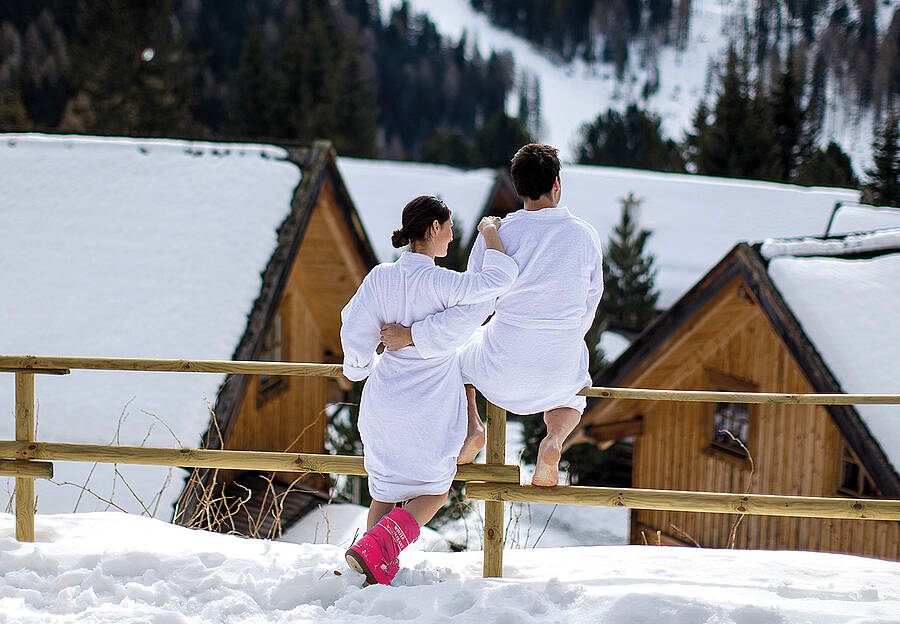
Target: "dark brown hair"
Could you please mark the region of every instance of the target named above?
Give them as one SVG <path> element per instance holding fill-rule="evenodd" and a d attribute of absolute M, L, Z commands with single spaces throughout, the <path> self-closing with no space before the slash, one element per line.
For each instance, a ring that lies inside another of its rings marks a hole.
<path fill-rule="evenodd" d="M 513 158 L 510 171 L 513 183 L 517 193 L 524 198 L 535 200 L 550 192 L 559 174 L 560 166 L 557 149 L 548 145 L 532 143 L 521 147 Z"/>
<path fill-rule="evenodd" d="M 442 200 L 434 196 L 427 196 L 423 195 L 411 200 L 404 208 L 402 214 L 402 228 L 393 231 L 392 244 L 396 249 L 409 244 L 413 241 L 424 239 L 426 233 L 436 219 L 441 225 L 450 219 L 451 213 L 449 209 Z"/>

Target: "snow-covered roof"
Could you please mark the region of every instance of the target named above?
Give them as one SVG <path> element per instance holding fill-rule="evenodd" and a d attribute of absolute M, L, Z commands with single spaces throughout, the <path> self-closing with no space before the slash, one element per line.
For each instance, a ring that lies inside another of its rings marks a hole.
<path fill-rule="evenodd" d="M 849 205 L 841 205 L 836 209 L 832 223 L 825 234 L 832 235 L 837 235 L 864 232 L 880 229 L 900 228 L 900 209 L 889 207 L 877 207 L 853 203 Z"/>
<path fill-rule="evenodd" d="M 602 349 L 606 360 L 610 362 L 615 360 L 620 355 L 630 346 L 631 342 L 629 338 L 617 332 L 610 330 L 602 332 L 598 346 Z"/>
<path fill-rule="evenodd" d="M 420 195 L 435 195 L 441 198 L 451 210 L 454 222 L 458 225 L 465 241 L 476 226 L 475 220 L 483 208 L 494 183 L 496 172 L 490 169 L 465 170 L 443 165 L 347 158 L 339 158 L 338 166 L 352 200 L 363 222 L 364 227 L 380 261 L 392 261 L 400 252 L 391 245 L 391 232 L 401 226 L 402 209 L 413 198 Z"/>
<path fill-rule="evenodd" d="M 893 251 L 872 257 L 840 258 L 832 247 L 836 241 L 820 241 L 823 253 L 810 257 L 815 250 L 815 241 L 766 241 L 761 252 L 769 258 L 768 273 L 805 333 L 846 393 L 900 393 L 900 380 L 896 374 L 900 358 L 900 291 L 900 229 L 847 238 L 846 253 L 884 252 L 888 241 L 893 241 Z M 900 405 L 860 405 L 855 408 L 896 470 L 900 473 Z"/>
<path fill-rule="evenodd" d="M 0 353 L 16 354 L 230 359 L 246 327 L 247 315 L 260 291 L 261 275 L 277 243 L 276 230 L 289 213 L 291 201 L 302 172 L 279 146 L 8 134 L 0 136 L 0 221 L 0 279 L 5 293 L 0 304 L 0 324 L 5 328 Z M 209 423 L 209 410 L 224 375 L 75 371 L 65 377 L 37 376 L 37 440 L 163 446 L 195 446 Z M 118 469 L 145 504 L 166 519 L 182 486 L 178 469 L 168 485 L 169 468 L 122 466 Z M 108 464 L 94 468 L 87 487 L 105 498 L 115 489 L 115 502 L 132 512 L 143 510 Z M 72 512 L 81 490 L 37 480 L 38 510 L 43 513 Z M 14 436 L 14 376 L 0 375 L 0 439 Z M 85 484 L 92 465 L 57 462 L 55 481 Z M 86 492 L 78 509 L 84 511 L 107 507 Z M 12 490 L 11 479 L 1 480 L 0 490 Z"/>
<path fill-rule="evenodd" d="M 621 215 L 621 199 L 632 192 L 641 202 L 637 215 L 638 226 L 653 232 L 647 243 L 648 252 L 655 254 L 657 271 L 656 286 L 660 292 L 659 307 L 668 308 L 721 259 L 737 242 L 772 237 L 816 236 L 824 234 L 836 202 L 856 202 L 858 191 L 832 188 L 810 188 L 780 184 L 681 174 L 671 174 L 595 166 L 565 166 L 561 172 L 562 192 L 561 203 L 596 227 L 605 243 L 613 233 Z M 894 214 L 860 207 L 854 216 L 857 229 L 875 229 Z"/>

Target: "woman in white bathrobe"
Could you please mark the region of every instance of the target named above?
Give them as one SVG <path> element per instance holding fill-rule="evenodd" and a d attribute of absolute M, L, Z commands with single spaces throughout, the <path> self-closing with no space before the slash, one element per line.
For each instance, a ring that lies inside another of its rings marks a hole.
<path fill-rule="evenodd" d="M 450 212 L 440 199 L 423 195 L 410 202 L 403 210 L 403 228 L 395 231 L 392 241 L 395 247 L 410 246 L 396 262 L 379 264 L 366 277 L 356 293 L 342 311 L 341 339 L 344 353 L 344 375 L 355 382 L 369 377 L 362 394 L 358 424 L 363 444 L 369 488 L 373 501 L 369 514 L 369 530 L 400 501 L 422 527 L 444 503 L 457 467 L 457 459 L 467 432 L 467 402 L 458 360 L 455 352 L 425 359 L 414 346 L 377 355 L 381 327 L 389 322 L 409 325 L 431 314 L 458 305 L 491 301 L 510 288 L 518 274 L 517 263 L 505 254 L 497 229 L 500 219 L 486 218 L 478 225 L 487 245 L 482 265 L 462 273 L 435 266 L 434 257 L 444 257 L 453 236 Z"/>

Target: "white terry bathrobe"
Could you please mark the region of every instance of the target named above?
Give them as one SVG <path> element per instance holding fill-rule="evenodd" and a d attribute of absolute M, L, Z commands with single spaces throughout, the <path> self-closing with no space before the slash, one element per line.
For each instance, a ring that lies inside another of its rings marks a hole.
<path fill-rule="evenodd" d="M 364 447 L 365 467 L 369 475 L 369 490 L 375 501 L 400 502 L 417 496 L 442 494 L 448 490 L 457 469 L 456 460 L 465 438 L 467 427 L 466 397 L 456 352 L 449 350 L 426 360 L 415 346 L 376 355 L 382 324 L 400 323 L 408 326 L 432 313 L 459 305 L 486 302 L 491 307 L 495 298 L 510 287 L 518 275 L 518 267 L 512 258 L 496 250 L 482 250 L 477 266 L 462 273 L 436 266 L 430 256 L 406 251 L 396 262 L 379 264 L 366 277 L 354 296 L 342 310 L 341 340 L 344 354 L 343 371 L 347 378 L 356 381 L 368 378 L 362 393 L 358 424 Z"/>
<path fill-rule="evenodd" d="M 500 296 L 493 307 L 490 303 L 457 307 L 430 316 L 411 325 L 413 340 L 421 356 L 434 357 L 458 347 L 464 382 L 473 384 L 491 402 L 513 413 L 531 414 L 566 405 L 584 411 L 585 399 L 575 394 L 592 383 L 588 371 L 588 351 L 584 338 L 592 323 L 603 291 L 602 253 L 599 235 L 592 225 L 574 215 L 565 207 L 550 207 L 534 211 L 517 210 L 503 219 L 500 232 L 506 251 L 519 266 L 519 276 L 512 288 Z M 469 258 L 469 268 L 480 266 L 485 249 L 483 238 L 478 237 Z M 495 314 L 485 326 L 477 328 L 493 310 Z"/>

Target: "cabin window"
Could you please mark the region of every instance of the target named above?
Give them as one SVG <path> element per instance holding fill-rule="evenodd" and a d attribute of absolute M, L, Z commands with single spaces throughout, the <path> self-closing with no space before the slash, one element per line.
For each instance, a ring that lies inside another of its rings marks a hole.
<path fill-rule="evenodd" d="M 727 402 L 715 403 L 712 415 L 711 422 L 712 426 L 710 448 L 722 451 L 735 458 L 746 459 L 749 451 L 750 416 L 750 405 L 745 403 Z M 759 387 L 751 381 L 715 370 L 707 368 L 706 373 L 708 385 L 716 391 L 727 392 L 755 392 Z"/>
<path fill-rule="evenodd" d="M 748 443 L 749 415 L 749 405 L 740 403 L 717 403 L 714 414 L 713 441 L 718 445 L 742 454 L 744 450 L 741 445 L 746 447 Z"/>
<path fill-rule="evenodd" d="M 259 360 L 264 361 L 284 361 L 283 336 L 283 323 L 282 312 L 279 310 L 274 316 L 268 331 L 265 337 L 262 350 L 259 356 Z M 284 380 L 284 376 L 259 375 L 260 393 L 265 392 L 277 386 Z"/>
<path fill-rule="evenodd" d="M 872 480 L 852 449 L 844 441 L 843 446 L 841 462 L 841 480 L 839 492 L 845 494 L 856 497 L 877 497 L 879 493 Z"/>

